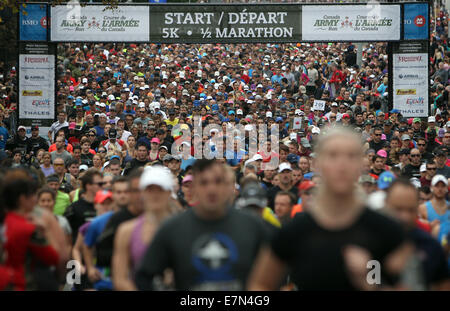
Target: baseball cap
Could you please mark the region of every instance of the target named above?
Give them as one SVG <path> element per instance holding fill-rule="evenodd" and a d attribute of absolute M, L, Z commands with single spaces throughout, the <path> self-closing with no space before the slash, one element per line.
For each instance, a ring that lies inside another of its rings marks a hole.
<path fill-rule="evenodd" d="M 445 151 L 442 149 L 438 147 L 438 148 L 435 149 L 433 153 L 436 156 L 445 156 L 447 155 Z"/>
<path fill-rule="evenodd" d="M 413 123 L 415 123 L 419 122 L 420 124 L 421 120 L 420 118 L 414 118 L 413 121 Z"/>
<path fill-rule="evenodd" d="M 96 204 L 100 204 L 104 203 L 107 199 L 111 199 L 112 201 L 112 193 L 109 191 L 105 190 L 101 190 L 97 192 L 94 199 L 94 203 Z"/>
<path fill-rule="evenodd" d="M 26 130 L 25 126 L 19 126 L 18 128 L 18 132 L 19 131 L 22 129 L 26 131 Z"/>
<path fill-rule="evenodd" d="M 39 130 L 39 126 L 35 125 L 34 125 L 32 126 L 31 127 L 31 131 L 38 130 Z"/>
<path fill-rule="evenodd" d="M 237 109 L 236 114 L 239 115 L 243 115 L 243 113 L 242 109 Z"/>
<path fill-rule="evenodd" d="M 245 185 L 241 191 L 240 195 L 236 202 L 238 207 L 242 208 L 250 206 L 256 206 L 260 208 L 265 208 L 267 205 L 267 200 L 266 191 L 262 188 L 260 184 L 256 182 L 252 182 Z"/>
<path fill-rule="evenodd" d="M 385 150 L 381 149 L 377 152 L 377 156 L 378 155 L 384 158 L 387 158 L 387 152 Z"/>
<path fill-rule="evenodd" d="M 298 190 L 301 191 L 306 191 L 310 189 L 315 187 L 316 185 L 315 183 L 309 180 L 304 180 L 306 181 L 302 181 L 298 187 Z"/>
<path fill-rule="evenodd" d="M 344 113 L 342 117 L 342 119 L 346 118 L 350 118 L 350 115 L 346 113 Z"/>
<path fill-rule="evenodd" d="M 286 170 L 288 170 L 292 171 L 291 165 L 288 163 L 284 162 L 280 164 L 279 167 L 278 172 L 280 173 Z"/>
<path fill-rule="evenodd" d="M 183 178 L 182 183 L 183 185 L 184 183 L 193 181 L 193 175 L 187 175 Z"/>
<path fill-rule="evenodd" d="M 116 138 L 117 136 L 117 130 L 113 128 L 112 127 L 109 131 L 109 138 Z"/>
<path fill-rule="evenodd" d="M 428 123 L 435 123 L 436 121 L 435 117 L 433 116 L 429 116 L 428 119 Z"/>
<path fill-rule="evenodd" d="M 173 159 L 173 156 L 170 154 L 168 154 L 163 157 L 163 162 L 169 161 Z"/>
<path fill-rule="evenodd" d="M 80 172 L 85 171 L 89 170 L 88 169 L 88 166 L 85 164 L 81 164 L 79 168 Z"/>
<path fill-rule="evenodd" d="M 321 131 L 319 127 L 313 126 L 315 127 L 313 127 L 311 132 L 313 133 L 311 134 L 320 134 Z"/>
<path fill-rule="evenodd" d="M 381 174 L 378 179 L 378 188 L 382 190 L 383 190 L 389 187 L 391 183 L 395 180 L 395 176 L 392 172 L 386 171 Z"/>
<path fill-rule="evenodd" d="M 330 105 L 333 107 L 338 107 L 339 106 L 337 102 L 334 102 Z"/>
<path fill-rule="evenodd" d="M 409 155 L 410 151 L 409 149 L 404 148 L 399 151 L 399 155 Z"/>
<path fill-rule="evenodd" d="M 298 163 L 300 157 L 298 155 L 294 154 L 288 154 L 287 159 L 288 162 L 292 164 Z"/>
<path fill-rule="evenodd" d="M 447 186 L 448 186 L 448 181 L 446 177 L 442 175 L 439 174 L 434 176 L 431 182 L 431 186 L 433 186 L 433 187 L 437 185 L 437 183 L 442 182 Z"/>
<path fill-rule="evenodd" d="M 409 140 L 411 139 L 409 135 L 405 134 L 403 135 L 402 136 L 402 141 Z"/>
<path fill-rule="evenodd" d="M 168 168 L 158 165 L 156 166 L 149 166 L 145 168 L 140 179 L 139 187 L 142 190 L 146 189 L 148 186 L 155 185 L 159 186 L 163 189 L 167 191 L 172 191 L 174 187 L 174 182 L 173 175 Z"/>
<path fill-rule="evenodd" d="M 160 144 L 160 140 L 156 137 L 155 137 L 151 139 L 151 143 L 155 143 Z"/>
<path fill-rule="evenodd" d="M 301 138 L 301 145 L 306 148 L 311 148 L 311 146 L 307 138 Z"/>
<path fill-rule="evenodd" d="M 426 165 L 424 162 L 420 167 L 420 173 L 428 171 L 427 170 Z"/>
<path fill-rule="evenodd" d="M 256 161 L 263 160 L 263 159 L 262 155 L 258 154 L 255 154 L 251 159 L 253 160 L 251 161 Z"/>
<path fill-rule="evenodd" d="M 273 116 L 271 111 L 267 111 L 266 114 L 266 118 L 272 118 L 272 116 Z"/>
<path fill-rule="evenodd" d="M 368 183 L 375 184 L 375 179 L 371 176 L 367 174 L 360 176 L 359 181 L 360 184 Z"/>
<path fill-rule="evenodd" d="M 450 127 L 450 122 L 449 120 L 446 124 L 446 127 Z"/>

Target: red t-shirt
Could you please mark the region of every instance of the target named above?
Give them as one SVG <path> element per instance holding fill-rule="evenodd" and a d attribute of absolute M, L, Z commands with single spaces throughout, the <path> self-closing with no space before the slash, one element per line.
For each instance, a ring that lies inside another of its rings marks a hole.
<path fill-rule="evenodd" d="M 14 290 L 24 290 L 29 289 L 30 284 L 26 283 L 30 278 L 30 271 L 31 273 L 36 260 L 43 264 L 50 266 L 54 266 L 58 264 L 59 256 L 55 249 L 52 246 L 48 245 L 46 240 L 38 233 L 34 224 L 28 221 L 25 217 L 14 212 L 7 212 L 4 223 L 6 243 L 3 245 L 6 255 L 5 266 L 13 270 L 14 274 L 11 282 Z"/>

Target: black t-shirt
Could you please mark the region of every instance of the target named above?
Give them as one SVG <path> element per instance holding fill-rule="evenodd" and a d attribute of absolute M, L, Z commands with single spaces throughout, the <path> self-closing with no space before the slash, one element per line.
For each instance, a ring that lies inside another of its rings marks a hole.
<path fill-rule="evenodd" d="M 420 164 L 419 166 L 415 166 L 411 164 L 409 164 L 404 167 L 402 172 L 402 176 L 409 179 L 413 177 L 419 178 L 419 179 L 421 178 L 420 169 Z"/>
<path fill-rule="evenodd" d="M 139 160 L 135 158 L 126 164 L 125 168 L 124 173 L 125 176 L 129 174 L 135 169 L 139 168 L 140 167 L 144 167 L 149 161 L 147 160 L 143 161 L 139 161 Z"/>
<path fill-rule="evenodd" d="M 267 197 L 268 195 L 268 202 L 269 206 L 273 211 L 274 207 L 274 203 L 276 195 L 279 192 L 283 190 L 278 186 L 275 186 L 268 190 Z M 298 189 L 295 187 L 293 187 L 287 191 L 291 192 L 296 198 L 296 202 L 298 199 Z"/>
<path fill-rule="evenodd" d="M 49 146 L 47 142 L 44 138 L 40 137 L 34 138 L 30 137 L 28 140 L 27 153 L 30 153 L 32 150 L 35 156 L 36 156 L 39 149 L 43 149 L 48 152 Z"/>
<path fill-rule="evenodd" d="M 385 141 L 383 140 L 379 140 L 381 141 L 377 143 L 373 140 L 369 142 L 369 145 L 370 149 L 376 150 L 374 151 L 377 152 L 385 146 Z"/>
<path fill-rule="evenodd" d="M 450 277 L 447 265 L 447 262 L 445 254 L 439 242 L 427 233 L 420 229 L 416 228 L 408 232 L 408 237 L 412 240 L 416 248 L 416 252 L 421 261 L 426 283 L 429 286 L 434 283 L 440 282 Z"/>
<path fill-rule="evenodd" d="M 84 198 L 80 197 L 79 200 L 71 204 L 66 210 L 63 217 L 66 217 L 71 227 L 72 231 L 72 240 L 75 241 L 78 234 L 78 230 L 82 225 L 96 217 L 96 211 L 93 203 L 87 202 Z"/>
<path fill-rule="evenodd" d="M 375 169 L 371 169 L 370 173 L 377 176 L 381 175 L 385 170 L 382 170 L 378 173 L 373 170 Z"/>
<path fill-rule="evenodd" d="M 262 245 L 266 243 L 268 236 L 263 220 L 247 212 L 229 208 L 226 215 L 220 219 L 212 221 L 203 220 L 196 215 L 192 208 L 171 218 L 159 229 L 142 260 L 141 267 L 137 271 L 135 281 L 139 290 L 148 290 L 153 289 L 152 280 L 155 275 L 159 275 L 167 268 L 172 268 L 174 272 L 175 286 L 177 290 L 244 290 L 255 260 Z"/>
<path fill-rule="evenodd" d="M 123 208 L 112 215 L 108 221 L 104 229 L 98 238 L 96 245 L 97 259 L 97 265 L 104 267 L 110 267 L 113 253 L 115 235 L 119 226 L 123 223 L 135 217 L 127 208 Z"/>
<path fill-rule="evenodd" d="M 81 154 L 80 159 L 81 157 L 81 164 L 87 165 L 88 167 L 92 167 L 93 165 L 93 154 L 91 154 L 90 152 L 86 154 Z"/>
<path fill-rule="evenodd" d="M 296 285 L 299 290 L 357 290 L 351 282 L 348 276 L 342 252 L 345 247 L 351 245 L 359 246 L 370 252 L 372 259 L 380 261 L 381 267 L 381 272 L 383 276 L 383 262 L 387 255 L 398 248 L 405 241 L 405 234 L 399 224 L 385 216 L 365 208 L 354 223 L 347 228 L 333 231 L 322 228 L 307 211 L 297 214 L 292 221 L 281 228 L 272 241 L 272 249 L 276 256 L 289 266 L 291 279 Z"/>

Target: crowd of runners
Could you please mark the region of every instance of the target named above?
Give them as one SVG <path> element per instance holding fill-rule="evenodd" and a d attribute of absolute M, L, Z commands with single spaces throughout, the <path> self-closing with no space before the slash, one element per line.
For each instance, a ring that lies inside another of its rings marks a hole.
<path fill-rule="evenodd" d="M 17 88 L 15 67 L 1 66 L 0 101 L 0 289 L 19 290 L 229 290 L 400 289 L 429 290 L 450 289 L 450 212 L 449 207 L 450 149 L 448 13 L 443 8 L 431 25 L 429 118 L 406 118 L 389 104 L 387 43 L 364 44 L 361 65 L 357 65 L 356 45 L 350 43 L 215 45 L 95 44 L 58 44 L 56 121 L 43 136 L 40 126 L 25 127 L 16 120 Z M 370 283 L 367 279 L 369 261 L 380 263 L 380 276 Z M 265 126 L 265 139 L 252 135 Z M 323 111 L 314 101 L 325 100 Z"/>

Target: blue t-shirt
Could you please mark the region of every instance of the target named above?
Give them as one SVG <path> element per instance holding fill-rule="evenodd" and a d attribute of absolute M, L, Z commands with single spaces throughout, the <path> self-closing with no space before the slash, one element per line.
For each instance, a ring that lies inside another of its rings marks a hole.
<path fill-rule="evenodd" d="M 9 134 L 6 128 L 2 126 L 0 126 L 0 150 L 4 150 L 6 146 L 6 143 L 9 138 Z"/>
<path fill-rule="evenodd" d="M 228 151 L 224 154 L 226 155 L 227 164 L 231 166 L 235 166 L 239 165 L 239 164 L 246 154 L 246 151 L 242 150 L 239 150 L 239 152 L 233 151 L 234 152 Z"/>
<path fill-rule="evenodd" d="M 184 171 L 188 166 L 192 166 L 195 163 L 196 159 L 194 157 L 190 156 L 190 158 L 186 159 L 182 159 L 182 162 L 180 168 Z"/>
<path fill-rule="evenodd" d="M 94 129 L 96 130 L 97 136 L 103 136 L 105 134 L 104 130 L 105 129 L 98 126 L 95 126 Z"/>
<path fill-rule="evenodd" d="M 85 244 L 89 247 L 93 247 L 96 243 L 98 238 L 103 231 L 108 221 L 113 214 L 113 213 L 114 212 L 110 211 L 103 214 L 94 218 L 91 222 L 85 236 Z"/>

